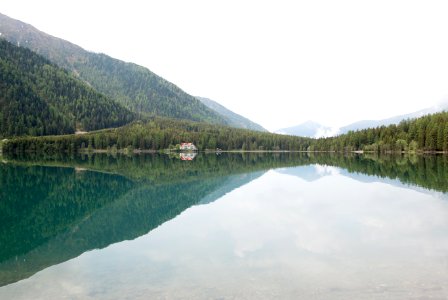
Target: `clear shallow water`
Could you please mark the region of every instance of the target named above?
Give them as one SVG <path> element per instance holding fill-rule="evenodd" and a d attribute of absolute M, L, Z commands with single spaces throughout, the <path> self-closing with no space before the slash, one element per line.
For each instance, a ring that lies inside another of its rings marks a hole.
<path fill-rule="evenodd" d="M 1 167 L 3 220 L 1 235 L 2 247 L 0 267 L 0 299 L 7 299 L 308 299 L 448 299 L 448 210 L 446 158 L 362 158 L 358 157 L 258 156 L 198 156 L 192 163 L 156 156 L 117 159 L 104 157 L 58 161 L 33 159 L 29 160 L 12 159 Z"/>

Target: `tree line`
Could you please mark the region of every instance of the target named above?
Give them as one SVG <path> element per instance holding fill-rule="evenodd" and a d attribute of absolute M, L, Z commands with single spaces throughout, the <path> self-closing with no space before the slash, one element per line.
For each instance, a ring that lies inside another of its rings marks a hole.
<path fill-rule="evenodd" d="M 334 137 L 316 139 L 268 133 L 197 122 L 157 117 L 153 117 L 143 121 L 136 121 L 120 128 L 101 130 L 82 135 L 74 135 L 16 138 L 4 143 L 3 148 L 4 152 L 16 152 L 31 151 L 48 153 L 65 152 L 73 153 L 101 149 L 113 152 L 124 150 L 155 150 L 172 149 L 182 142 L 193 142 L 199 150 L 215 149 L 228 150 L 259 151 L 317 151 L 346 152 L 362 150 L 369 152 L 388 153 L 397 152 L 448 151 L 448 112 L 442 112 L 415 119 L 402 121 L 398 124 L 350 132 L 346 134 Z"/>
<path fill-rule="evenodd" d="M 369 152 L 379 152 L 383 153 L 398 152 L 439 151 L 448 151 L 448 111 L 423 116 L 419 118 L 403 120 L 398 124 L 394 124 L 387 126 L 383 126 L 355 131 L 351 131 L 346 134 L 335 137 L 317 139 L 312 144 L 310 150 L 317 151 L 321 150 L 326 151 L 354 151 L 361 150 Z"/>
<path fill-rule="evenodd" d="M 85 150 L 107 149 L 113 152 L 125 149 L 160 150 L 173 148 L 183 142 L 193 142 L 199 150 L 213 149 L 232 150 L 236 149 L 249 150 L 306 150 L 307 145 L 303 142 L 310 139 L 261 132 L 183 120 L 155 117 L 145 121 L 138 121 L 119 128 L 99 131 L 81 135 L 74 135 L 14 138 L 3 145 L 3 151 L 8 152 L 16 152 L 31 151 L 51 153 L 60 152 L 68 152 L 72 153 Z"/>

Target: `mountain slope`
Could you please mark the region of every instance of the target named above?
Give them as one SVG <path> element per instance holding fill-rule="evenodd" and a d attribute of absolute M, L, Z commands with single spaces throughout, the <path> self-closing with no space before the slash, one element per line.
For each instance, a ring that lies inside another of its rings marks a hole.
<path fill-rule="evenodd" d="M 114 99 L 135 112 L 206 122 L 227 125 L 226 120 L 220 115 L 207 107 L 194 97 L 189 95 L 176 86 L 153 73 L 147 69 L 138 65 L 121 61 L 102 54 L 91 53 L 78 46 L 64 40 L 46 34 L 27 24 L 0 14 L 0 32 L 2 37 L 15 44 L 29 48 L 53 62 L 78 76 L 100 92 Z"/>
<path fill-rule="evenodd" d="M 94 90 L 81 81 L 37 54 L 25 48 L 18 47 L 0 38 L 0 136 L 27 135 L 42 135 L 72 133 L 77 129 L 90 130 L 121 126 L 132 120 L 136 116 L 121 105 Z"/>
<path fill-rule="evenodd" d="M 237 114 L 218 103 L 210 99 L 201 97 L 195 97 L 198 99 L 205 105 L 209 108 L 215 111 L 226 118 L 230 126 L 234 127 L 254 130 L 267 132 L 267 130 L 260 125 L 238 114 Z"/>

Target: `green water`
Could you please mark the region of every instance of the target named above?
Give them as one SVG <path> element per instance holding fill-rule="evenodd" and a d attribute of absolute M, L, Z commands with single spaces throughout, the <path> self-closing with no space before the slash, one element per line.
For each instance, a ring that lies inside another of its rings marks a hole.
<path fill-rule="evenodd" d="M 395 299 L 448 298 L 448 205 L 448 156 L 391 156 L 279 154 L 200 154 L 191 161 L 181 161 L 179 157 L 163 155 L 111 156 L 98 154 L 89 156 L 66 157 L 3 157 L 0 166 L 0 299 L 321 299 Z"/>

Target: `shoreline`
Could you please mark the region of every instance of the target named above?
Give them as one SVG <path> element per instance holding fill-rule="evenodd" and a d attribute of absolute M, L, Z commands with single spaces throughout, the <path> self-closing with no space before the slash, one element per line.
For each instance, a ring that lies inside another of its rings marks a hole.
<path fill-rule="evenodd" d="M 448 151 L 415 151 L 411 152 L 407 151 L 395 152 L 397 151 L 380 152 L 359 150 L 347 151 L 327 151 L 321 150 L 317 151 L 297 150 L 220 150 L 218 151 L 212 150 L 182 151 L 165 149 L 161 150 L 145 149 L 136 149 L 130 150 L 125 148 L 113 151 L 106 149 L 90 149 L 79 150 L 75 153 L 82 154 L 96 153 L 109 154 L 153 154 L 160 153 L 164 154 L 187 153 L 202 153 L 209 154 L 213 153 L 217 154 L 226 153 L 317 153 L 340 154 L 367 154 L 390 155 L 402 155 L 406 154 L 411 155 L 438 155 L 436 154 L 448 155 Z M 21 153 L 39 153 L 39 152 L 28 150 Z M 61 154 L 67 154 L 67 152 L 57 152 Z M 0 148 L 0 156 L 2 152 Z"/>

